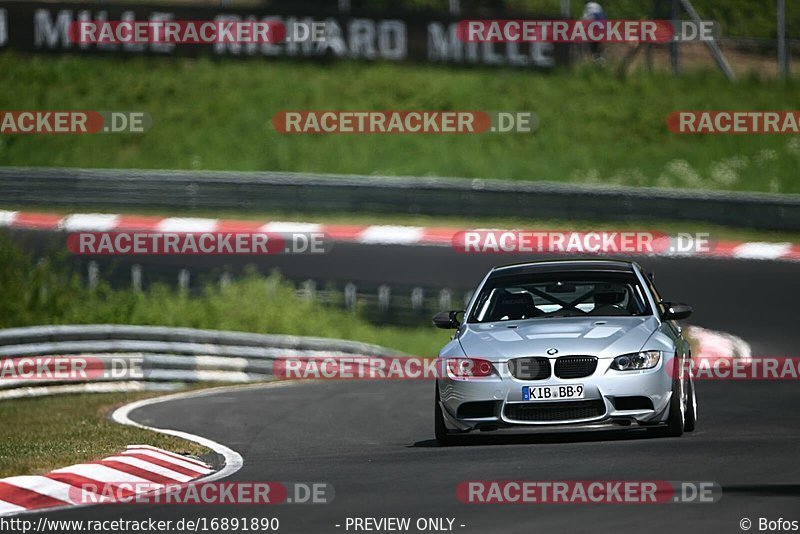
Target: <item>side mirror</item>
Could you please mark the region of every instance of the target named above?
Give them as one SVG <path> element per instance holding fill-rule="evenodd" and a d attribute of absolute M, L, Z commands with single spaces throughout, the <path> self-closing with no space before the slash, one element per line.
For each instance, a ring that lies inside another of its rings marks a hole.
<path fill-rule="evenodd" d="M 664 316 L 665 319 L 672 320 L 680 320 L 688 318 L 692 314 L 693 310 L 692 307 L 686 304 L 678 303 L 666 303 L 668 308 Z"/>
<path fill-rule="evenodd" d="M 449 311 L 444 311 L 437 314 L 433 317 L 433 323 L 436 327 L 444 329 L 451 329 L 458 328 L 461 323 L 457 317 L 458 313 L 463 313 L 463 310 L 453 310 Z"/>

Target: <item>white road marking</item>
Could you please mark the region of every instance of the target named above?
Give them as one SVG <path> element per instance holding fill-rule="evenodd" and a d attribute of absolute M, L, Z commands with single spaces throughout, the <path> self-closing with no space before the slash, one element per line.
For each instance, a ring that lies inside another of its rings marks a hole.
<path fill-rule="evenodd" d="M 281 221 L 274 221 L 264 225 L 258 230 L 264 232 L 309 233 L 322 231 L 323 228 L 321 224 L 301 222 Z"/>
<path fill-rule="evenodd" d="M 182 474 L 167 468 L 136 458 L 129 456 L 119 455 L 105 458 L 104 461 L 114 461 L 124 463 L 143 470 L 169 478 L 177 482 L 187 482 L 196 477 Z"/>
<path fill-rule="evenodd" d="M 74 214 L 64 217 L 61 221 L 60 226 L 67 231 L 109 231 L 117 228 L 119 220 L 119 215 L 113 214 Z"/>
<path fill-rule="evenodd" d="M 366 228 L 359 236 L 358 241 L 364 243 L 389 244 L 411 244 L 421 242 L 425 231 L 424 227 L 404 226 L 374 225 Z"/>
<path fill-rule="evenodd" d="M 184 218 L 173 217 L 167 218 L 160 221 L 157 226 L 157 231 L 162 232 L 213 232 L 217 230 L 218 224 L 218 219 L 200 218 Z"/>
<path fill-rule="evenodd" d="M 213 471 L 212 469 L 190 462 L 179 459 L 153 450 L 130 448 L 121 454 L 124 455 L 143 455 L 158 460 L 162 460 L 183 468 L 190 469 L 201 474 L 207 474 Z"/>
<path fill-rule="evenodd" d="M 785 255 L 791 251 L 792 244 L 790 243 L 747 242 L 740 245 L 735 248 L 733 253 L 733 257 L 745 259 L 777 259 Z"/>
<path fill-rule="evenodd" d="M 0 226 L 9 226 L 13 224 L 16 218 L 18 212 L 5 210 L 0 210 Z"/>
<path fill-rule="evenodd" d="M 95 502 L 96 498 L 93 493 L 68 484 L 41 476 L 26 475 L 24 476 L 16 476 L 2 479 L 2 482 L 21 488 L 27 489 L 53 498 L 67 503 L 78 504 L 89 502 Z"/>

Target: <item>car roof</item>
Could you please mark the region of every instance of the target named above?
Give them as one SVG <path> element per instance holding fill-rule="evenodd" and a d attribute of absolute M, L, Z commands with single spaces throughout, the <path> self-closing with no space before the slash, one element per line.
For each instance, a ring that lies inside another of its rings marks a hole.
<path fill-rule="evenodd" d="M 603 272 L 633 273 L 635 263 L 630 261 L 603 259 L 556 259 L 512 264 L 495 267 L 491 272 L 491 276 L 498 275 L 507 275 L 537 273 L 568 272 L 590 271 Z"/>

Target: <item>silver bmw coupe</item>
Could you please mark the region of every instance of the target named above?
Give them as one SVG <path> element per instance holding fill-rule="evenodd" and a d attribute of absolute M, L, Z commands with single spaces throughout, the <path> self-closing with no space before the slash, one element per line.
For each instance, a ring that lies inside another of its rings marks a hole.
<path fill-rule="evenodd" d="M 696 427 L 697 403 L 691 372 L 691 349 L 676 321 L 687 318 L 693 310 L 687 305 L 663 301 L 653 283 L 653 275 L 644 273 L 638 263 L 613 260 L 554 260 L 502 266 L 492 269 L 479 285 L 466 309 L 439 313 L 432 320 L 437 327 L 456 330 L 451 340 L 440 352 L 441 376 L 437 379 L 435 393 L 435 437 L 441 445 L 451 444 L 456 436 L 473 430 L 493 430 L 514 427 L 554 429 L 631 427 L 642 426 L 659 435 L 677 436 Z"/>

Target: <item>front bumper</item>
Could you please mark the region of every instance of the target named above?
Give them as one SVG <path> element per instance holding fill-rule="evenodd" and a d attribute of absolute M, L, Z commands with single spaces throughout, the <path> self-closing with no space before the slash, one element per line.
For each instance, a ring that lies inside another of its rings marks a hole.
<path fill-rule="evenodd" d="M 515 378 L 508 370 L 508 360 L 493 362 L 497 375 L 484 378 L 458 379 L 450 377 L 438 379 L 440 404 L 446 425 L 450 430 L 461 431 L 510 427 L 597 427 L 613 423 L 651 425 L 666 421 L 672 388 L 672 379 L 663 367 L 672 361 L 662 359 L 655 368 L 641 371 L 617 371 L 609 368 L 612 359 L 599 359 L 596 370 L 589 376 L 571 379 L 561 379 L 554 376 L 541 380 L 526 380 Z M 568 386 L 578 384 L 584 385 L 584 394 L 582 399 L 551 401 L 527 401 L 523 399 L 523 386 Z"/>

